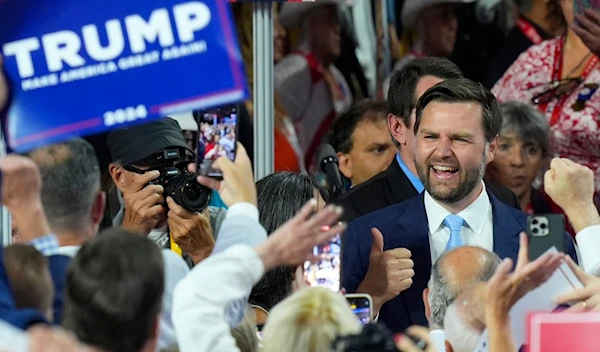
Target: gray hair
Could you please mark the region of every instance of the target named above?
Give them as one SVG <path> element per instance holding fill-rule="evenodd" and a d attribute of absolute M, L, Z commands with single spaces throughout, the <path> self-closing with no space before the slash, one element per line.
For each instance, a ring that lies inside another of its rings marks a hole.
<path fill-rule="evenodd" d="M 550 144 L 550 127 L 547 118 L 535 108 L 522 102 L 512 101 L 500 105 L 503 121 L 502 128 L 500 134 L 515 133 L 522 141 L 538 145 L 542 150 L 544 156 L 548 155 Z"/>
<path fill-rule="evenodd" d="M 447 309 L 444 321 L 445 330 L 444 331 L 446 340 L 451 345 L 454 352 L 471 352 L 476 349 L 478 340 L 480 339 L 481 333 L 465 323 L 458 310 L 455 304 L 451 304 Z"/>
<path fill-rule="evenodd" d="M 480 254 L 478 258 L 474 258 L 474 263 L 481 265 L 476 275 L 468 280 L 452 280 L 448 278 L 448 273 L 452 271 L 451 267 L 444 265 L 445 259 L 449 254 L 457 250 L 462 250 L 474 247 L 464 246 L 448 252 L 446 252 L 440 256 L 433 266 L 430 280 L 428 285 L 429 289 L 428 299 L 431 310 L 431 324 L 443 329 L 444 327 L 444 318 L 448 306 L 453 303 L 457 296 L 468 287 L 478 282 L 486 282 L 493 276 L 497 268 L 501 264 L 501 259 L 494 253 L 478 247 Z"/>
<path fill-rule="evenodd" d="M 100 175 L 99 163 L 93 147 L 86 141 L 80 138 L 76 138 L 71 140 L 35 150 L 29 156 L 35 161 L 40 170 L 42 182 L 42 190 L 41 195 L 42 203 L 52 230 L 56 232 L 78 229 L 87 225 L 84 221 L 91 221 L 90 213 L 95 199 L 100 189 Z"/>

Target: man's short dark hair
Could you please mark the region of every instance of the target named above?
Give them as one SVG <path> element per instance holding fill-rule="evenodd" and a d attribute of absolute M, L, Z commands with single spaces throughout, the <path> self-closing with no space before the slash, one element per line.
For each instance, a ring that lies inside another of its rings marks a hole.
<path fill-rule="evenodd" d="M 54 296 L 54 286 L 49 270 L 47 258 L 32 246 L 23 244 L 14 244 L 4 248 L 4 263 L 13 295 L 15 299 L 15 303 L 18 308 L 29 308 L 36 309 L 45 314 L 51 310 Z"/>
<path fill-rule="evenodd" d="M 91 144 L 79 137 L 71 140 L 34 150 L 29 155 L 36 163 L 40 169 L 42 184 L 41 198 L 48 220 L 53 231 L 71 230 L 79 228 L 83 221 L 90 218 L 90 213 L 97 195 L 100 190 L 100 180 L 101 176 L 98 159 Z"/>
<path fill-rule="evenodd" d="M 431 88 L 422 96 L 418 102 L 416 110 L 416 119 L 414 129 L 416 135 L 422 118 L 423 111 L 428 104 L 433 102 L 452 103 L 466 103 L 471 102 L 478 103 L 482 108 L 482 125 L 485 135 L 486 141 L 490 142 L 499 134 L 502 127 L 502 114 L 498 103 L 494 95 L 486 88 L 481 84 L 465 78 L 450 79 L 440 83 Z"/>
<path fill-rule="evenodd" d="M 110 352 L 125 351 L 140 351 L 152 335 L 161 309 L 164 289 L 164 265 L 160 250 L 154 243 L 145 237 L 114 227 L 99 234 L 84 244 L 70 265 L 66 281 L 63 326 L 74 333 L 81 342 Z"/>
<path fill-rule="evenodd" d="M 449 79 L 462 78 L 463 74 L 457 65 L 445 58 L 431 57 L 413 59 L 400 70 L 394 73 L 390 81 L 390 86 L 388 94 L 388 108 L 390 113 L 400 118 L 406 126 L 410 128 L 410 117 L 412 110 L 416 107 L 417 101 L 415 95 L 415 90 L 420 79 L 426 76 L 433 76 L 444 80 Z"/>
<path fill-rule="evenodd" d="M 368 122 L 387 121 L 387 103 L 370 100 L 365 100 L 354 105 L 346 112 L 340 115 L 334 122 L 332 126 L 328 141 L 332 146 L 336 152 L 340 152 L 345 154 L 350 153 L 353 148 L 353 134 L 359 123 Z"/>

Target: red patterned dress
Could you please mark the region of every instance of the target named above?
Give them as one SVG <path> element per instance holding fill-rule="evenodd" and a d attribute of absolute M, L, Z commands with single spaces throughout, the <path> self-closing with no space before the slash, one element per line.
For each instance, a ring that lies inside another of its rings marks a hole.
<path fill-rule="evenodd" d="M 548 102 L 536 105 L 548 118 L 551 128 L 551 136 L 552 156 L 568 158 L 576 162 L 587 166 L 595 172 L 595 204 L 600 210 L 600 88 L 600 71 L 597 57 L 593 56 L 588 62 L 581 77 L 583 81 L 571 92 L 554 98 Z M 492 90 L 500 102 L 517 101 L 533 104 L 532 99 L 542 93 L 548 91 L 550 82 L 560 80 L 562 73 L 562 52 L 564 44 L 563 38 L 554 38 L 533 46 L 523 53 L 519 57 L 496 84 Z"/>

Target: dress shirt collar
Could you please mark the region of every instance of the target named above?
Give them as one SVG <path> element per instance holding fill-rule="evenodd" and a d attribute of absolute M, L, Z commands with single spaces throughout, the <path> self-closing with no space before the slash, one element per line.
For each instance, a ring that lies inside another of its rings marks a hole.
<path fill-rule="evenodd" d="M 402 170 L 418 193 L 421 194 L 424 190 L 424 186 L 418 176 L 413 173 L 412 172 L 405 163 L 402 159 L 399 153 L 397 153 L 396 156 L 396 160 Z"/>
<path fill-rule="evenodd" d="M 485 183 L 482 181 L 483 188 L 480 194 L 475 201 L 457 215 L 461 216 L 465 221 L 465 226 L 468 226 L 475 234 L 480 234 L 483 230 L 487 217 L 483 215 L 489 213 L 490 201 L 486 190 Z M 428 192 L 425 192 L 424 198 L 424 202 L 430 234 L 435 234 L 443 224 L 444 219 L 451 213 L 436 201 L 432 197 Z"/>

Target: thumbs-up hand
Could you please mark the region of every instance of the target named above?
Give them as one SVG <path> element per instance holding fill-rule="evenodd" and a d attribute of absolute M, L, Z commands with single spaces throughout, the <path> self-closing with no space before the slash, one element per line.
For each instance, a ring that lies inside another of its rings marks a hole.
<path fill-rule="evenodd" d="M 383 236 L 377 228 L 372 228 L 373 244 L 371 249 L 369 267 L 365 278 L 356 292 L 370 294 L 373 299 L 373 309 L 375 314 L 378 314 L 381 306 L 398 295 L 403 291 L 409 288 L 413 283 L 412 279 L 415 273 L 413 269 L 414 263 L 411 257 L 411 252 L 405 248 L 399 248 L 383 251 Z"/>

